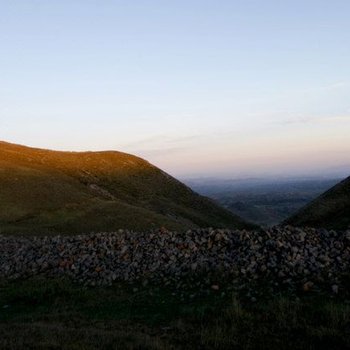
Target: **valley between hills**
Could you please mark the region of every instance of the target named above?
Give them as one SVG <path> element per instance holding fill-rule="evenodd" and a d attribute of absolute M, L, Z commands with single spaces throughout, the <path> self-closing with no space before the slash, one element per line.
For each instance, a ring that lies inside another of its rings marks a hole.
<path fill-rule="evenodd" d="M 263 228 L 240 217 L 211 199 L 201 196 L 185 185 L 141 158 L 119 152 L 61 152 L 35 149 L 0 141 L 0 347 L 6 349 L 50 348 L 55 349 L 241 349 L 349 349 L 350 293 L 350 178 L 343 180 L 286 219 L 278 226 Z"/>

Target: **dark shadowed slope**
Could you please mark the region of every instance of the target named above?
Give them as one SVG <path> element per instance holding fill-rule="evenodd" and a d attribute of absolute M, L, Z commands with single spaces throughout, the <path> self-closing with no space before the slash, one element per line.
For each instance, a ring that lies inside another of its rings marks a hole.
<path fill-rule="evenodd" d="M 95 231 L 112 231 L 120 228 L 139 229 L 149 229 L 162 226 L 179 230 L 201 226 L 241 228 L 251 226 L 242 220 L 223 209 L 210 200 L 197 194 L 178 181 L 146 161 L 137 157 L 123 153 L 111 151 L 103 152 L 60 152 L 37 149 L 0 142 L 0 227 L 1 233 L 22 233 L 26 234 L 59 233 L 75 233 Z"/>
<path fill-rule="evenodd" d="M 285 221 L 286 224 L 290 224 L 296 226 L 307 226 L 322 227 L 332 229 L 347 229 L 350 225 L 350 176 L 326 192 L 297 213 Z"/>

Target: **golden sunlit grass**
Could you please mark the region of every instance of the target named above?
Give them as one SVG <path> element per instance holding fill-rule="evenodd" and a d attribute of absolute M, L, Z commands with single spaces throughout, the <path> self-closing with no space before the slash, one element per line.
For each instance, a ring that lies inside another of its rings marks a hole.
<path fill-rule="evenodd" d="M 123 228 L 143 230 L 164 226 L 170 229 L 181 230 L 193 227 L 252 227 L 211 201 L 198 195 L 176 180 L 142 159 L 119 152 L 85 152 L 81 153 L 67 152 L 58 152 L 34 149 L 0 142 L 0 228 L 2 233 L 44 234 L 57 233 L 73 233 L 105 231 L 111 231 Z"/>

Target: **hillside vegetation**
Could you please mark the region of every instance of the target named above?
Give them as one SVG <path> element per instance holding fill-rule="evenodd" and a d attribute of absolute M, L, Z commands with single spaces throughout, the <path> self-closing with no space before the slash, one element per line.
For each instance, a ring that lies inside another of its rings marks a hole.
<path fill-rule="evenodd" d="M 215 227 L 248 228 L 252 226 L 214 203 L 210 200 L 197 194 L 181 183 L 161 170 L 142 159 L 128 154 L 113 151 L 99 152 L 62 152 L 37 149 L 1 142 L 0 144 L 0 233 L 39 234 L 64 233 L 70 234 L 83 232 L 112 231 L 122 228 L 142 230 L 164 226 L 169 229 L 182 230 L 190 228 L 211 226 Z"/>
<path fill-rule="evenodd" d="M 291 217 L 285 221 L 286 224 L 290 224 L 296 226 L 303 226 L 322 227 L 330 229 L 346 229 L 350 227 L 350 176 L 320 196 L 308 205 Z"/>

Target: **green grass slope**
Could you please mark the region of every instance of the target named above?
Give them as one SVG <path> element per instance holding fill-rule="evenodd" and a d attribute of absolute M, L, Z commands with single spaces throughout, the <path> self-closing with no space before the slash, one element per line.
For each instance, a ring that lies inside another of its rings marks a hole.
<path fill-rule="evenodd" d="M 290 224 L 296 226 L 306 226 L 321 227 L 331 229 L 347 229 L 350 225 L 350 176 L 316 199 L 284 222 L 286 224 Z"/>
<path fill-rule="evenodd" d="M 71 234 L 84 232 L 111 231 L 121 228 L 134 229 L 149 229 L 162 226 L 171 229 L 181 230 L 194 227 L 205 226 L 239 228 L 247 228 L 251 226 L 205 197 L 200 196 L 178 181 L 143 159 L 127 154 L 113 151 L 99 152 L 63 152 L 44 150 L 0 142 L 0 233 L 23 234 L 41 234 L 60 233 Z"/>

